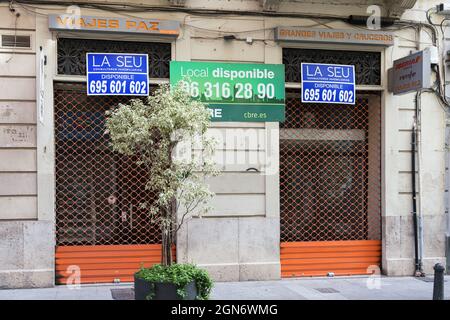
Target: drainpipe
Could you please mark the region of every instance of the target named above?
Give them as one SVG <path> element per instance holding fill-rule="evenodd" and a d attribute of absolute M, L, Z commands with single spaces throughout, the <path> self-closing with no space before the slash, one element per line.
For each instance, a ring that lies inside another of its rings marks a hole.
<path fill-rule="evenodd" d="M 420 199 L 422 191 L 420 180 L 420 147 L 420 140 L 418 139 L 420 130 L 420 101 L 421 93 L 417 91 L 415 99 L 416 114 L 415 116 L 411 138 L 412 138 L 411 146 L 412 145 L 411 159 L 412 171 L 412 197 L 414 238 L 415 258 L 415 271 L 414 275 L 417 277 L 425 276 L 422 267 L 423 254 L 422 250 L 423 246 L 423 238 L 421 212 L 421 203 Z M 419 182 L 419 210 L 417 204 L 416 178 L 416 170 Z M 416 161 L 416 152 L 417 154 L 417 164 Z"/>
<path fill-rule="evenodd" d="M 445 238 L 446 236 L 446 256 L 447 274 L 450 274 L 450 193 L 449 195 L 450 189 L 450 152 L 449 154 L 450 148 L 450 119 L 447 113 L 446 115 L 445 140 L 445 211 L 447 223 L 446 233 Z"/>
<path fill-rule="evenodd" d="M 425 276 L 422 266 L 423 266 L 423 236 L 422 213 L 422 191 L 423 193 L 421 174 L 422 173 L 421 168 L 422 161 L 421 156 L 421 131 L 422 133 L 421 124 L 421 92 L 420 90 L 416 92 L 415 101 L 415 115 L 413 127 L 414 142 L 413 147 L 412 157 L 414 160 L 414 165 L 412 169 L 413 183 L 412 187 L 413 189 L 413 208 L 414 214 L 413 212 L 416 255 L 416 259 L 417 263 L 415 267 L 415 271 L 414 275 L 417 277 L 421 277 Z M 416 29 L 418 42 L 416 44 L 416 49 L 420 51 L 421 37 L 421 28 Z M 416 191 L 416 169 L 417 171 L 417 176 L 418 198 Z M 417 155 L 417 162 L 416 159 L 416 153 Z M 417 199 L 418 201 L 418 207 L 417 204 Z"/>
<path fill-rule="evenodd" d="M 418 239 L 418 234 L 417 211 L 416 187 L 416 173 L 415 175 L 416 167 L 415 163 L 416 143 L 416 124 L 414 120 L 411 138 L 411 165 L 412 175 L 411 173 L 412 179 L 412 213 L 413 217 L 414 239 L 415 263 L 415 275 L 417 275 L 420 269 L 419 255 L 418 248 L 419 244 Z"/>
<path fill-rule="evenodd" d="M 414 240 L 415 262 L 415 276 L 420 276 L 422 267 L 421 262 L 419 258 L 419 246 L 418 225 L 417 208 L 416 185 L 416 163 L 415 159 L 416 155 L 416 124 L 414 120 L 414 123 L 411 138 L 412 152 L 411 152 L 412 188 L 412 207 L 414 235 Z"/>

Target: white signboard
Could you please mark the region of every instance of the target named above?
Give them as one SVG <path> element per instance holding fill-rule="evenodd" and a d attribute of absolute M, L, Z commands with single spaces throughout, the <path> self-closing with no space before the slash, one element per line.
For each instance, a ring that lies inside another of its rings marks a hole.
<path fill-rule="evenodd" d="M 37 103 L 38 107 L 38 114 L 39 120 L 43 125 L 44 121 L 44 106 L 45 78 L 44 80 L 45 74 L 45 55 L 43 51 L 42 47 L 40 48 L 39 59 L 39 75 Z"/>

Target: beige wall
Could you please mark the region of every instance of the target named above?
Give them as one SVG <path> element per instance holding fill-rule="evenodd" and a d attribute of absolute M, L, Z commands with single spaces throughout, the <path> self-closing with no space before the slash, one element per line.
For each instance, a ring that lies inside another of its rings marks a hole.
<path fill-rule="evenodd" d="M 208 134 L 214 136 L 219 143 L 215 157 L 216 161 L 222 172 L 219 176 L 208 180 L 211 190 L 217 193 L 211 204 L 214 210 L 201 218 L 191 218 L 180 231 L 177 240 L 177 258 L 179 262 L 194 262 L 208 269 L 215 279 L 223 281 L 270 279 L 278 279 L 280 275 L 279 246 L 278 154 L 278 124 L 268 123 L 252 123 L 225 122 L 213 124 Z M 265 34 L 265 22 L 263 18 L 247 18 L 239 17 L 226 19 L 187 17 L 183 20 L 191 26 L 184 29 L 182 37 L 176 41 L 176 60 L 191 61 L 212 61 L 262 63 L 281 63 L 281 49 L 267 46 L 263 41 Z M 250 45 L 242 41 L 225 42 L 221 39 L 206 39 L 203 28 L 236 32 L 243 30 L 260 30 L 249 34 L 257 41 Z M 248 172 L 247 168 L 256 168 L 261 172 Z"/>
<path fill-rule="evenodd" d="M 384 271 L 391 275 L 409 275 L 414 273 L 414 245 L 412 212 L 411 151 L 411 135 L 415 112 L 414 93 L 398 96 L 386 95 L 384 120 L 385 124 L 385 161 L 384 165 L 386 178 L 385 185 L 385 211 L 383 219 L 384 252 L 383 259 Z M 427 92 L 422 94 L 421 101 L 421 128 L 419 152 L 415 155 L 420 167 L 420 174 L 416 171 L 418 198 L 418 211 L 422 215 L 423 235 L 423 261 L 425 274 L 433 274 L 433 265 L 438 262 L 445 263 L 445 233 L 446 219 L 444 205 L 445 142 L 444 144 L 445 114 L 435 95 Z M 386 52 L 386 68 L 391 67 L 394 60 L 431 45 L 431 40 L 429 34 L 423 31 L 419 36 L 410 28 L 397 33 L 397 45 Z M 425 21 L 425 10 L 434 6 L 441 1 L 418 1 L 414 10 L 407 11 L 402 18 L 406 19 Z M 442 50 L 441 36 L 438 34 L 439 49 Z M 435 21 L 439 21 L 438 17 L 434 16 Z"/>
<path fill-rule="evenodd" d="M 35 88 L 36 78 L 36 59 L 34 42 L 35 34 L 35 18 L 25 13 L 16 19 L 20 30 L 16 34 L 32 36 L 32 49 L 13 49 L 0 47 L 0 219 L 36 219 L 37 215 L 36 197 L 37 193 L 36 186 L 36 92 Z M 0 9 L 0 34 L 14 34 L 15 16 L 3 5 Z"/>
<path fill-rule="evenodd" d="M 0 288 L 27 287 L 41 287 L 52 286 L 54 282 L 53 262 L 52 258 L 54 249 L 53 244 L 54 233 L 53 228 L 53 222 L 38 219 L 37 182 L 37 142 L 36 107 L 36 17 L 22 10 L 16 10 L 21 14 L 17 21 L 6 5 L 0 5 L 0 34 L 15 35 L 31 35 L 31 49 L 25 49 L 0 47 Z M 13 30 L 17 25 L 17 31 Z"/>

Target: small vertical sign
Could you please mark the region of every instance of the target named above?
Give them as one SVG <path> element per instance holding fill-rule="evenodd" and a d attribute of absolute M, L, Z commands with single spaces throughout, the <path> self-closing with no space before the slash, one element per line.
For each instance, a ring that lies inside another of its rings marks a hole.
<path fill-rule="evenodd" d="M 45 81 L 45 55 L 42 47 L 40 47 L 39 58 L 39 74 L 38 95 L 38 114 L 39 120 L 43 125 L 44 121 L 44 103 Z"/>

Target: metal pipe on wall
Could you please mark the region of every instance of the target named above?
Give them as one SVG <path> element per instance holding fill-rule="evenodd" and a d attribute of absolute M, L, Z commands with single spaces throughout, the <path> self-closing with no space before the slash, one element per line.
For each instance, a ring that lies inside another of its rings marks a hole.
<path fill-rule="evenodd" d="M 418 276 L 420 272 L 421 268 L 419 257 L 419 251 L 418 245 L 419 247 L 418 234 L 417 204 L 416 191 L 416 173 L 415 175 L 416 167 L 415 155 L 416 151 L 416 125 L 415 121 L 412 129 L 411 140 L 411 165 L 412 175 L 411 173 L 412 179 L 412 207 L 414 235 L 414 240 L 415 262 L 415 275 Z"/>
<path fill-rule="evenodd" d="M 416 193 L 415 199 L 416 203 L 415 229 L 417 235 L 416 239 L 417 243 L 418 269 L 415 270 L 415 276 L 425 276 L 423 269 L 423 239 L 422 204 L 422 191 L 421 166 L 422 162 L 421 153 L 422 148 L 421 145 L 421 134 L 422 130 L 421 125 L 422 125 L 421 118 L 421 97 L 422 91 L 416 91 L 415 100 L 415 111 L 414 128 L 413 132 L 415 136 L 414 152 L 411 153 L 415 160 L 415 166 L 412 173 L 415 182 L 416 178 L 416 167 L 417 169 L 417 177 L 418 197 Z M 417 33 L 417 40 L 416 46 L 417 50 L 421 50 L 422 28 L 418 27 L 416 31 Z M 416 185 L 414 182 L 413 188 L 415 191 Z M 417 199 L 418 201 L 418 207 L 417 204 Z"/>
<path fill-rule="evenodd" d="M 420 105 L 421 92 L 420 91 L 416 93 L 415 102 L 415 116 L 412 133 L 412 148 L 411 152 L 412 176 L 412 190 L 413 212 L 414 243 L 415 251 L 415 276 L 425 276 L 422 263 L 423 259 L 423 229 L 421 215 L 421 193 L 422 191 L 420 177 L 420 163 L 420 156 L 421 152 L 420 147 Z M 417 196 L 416 183 L 416 172 L 417 170 L 419 192 L 419 196 Z M 417 205 L 417 200 L 419 200 L 419 205 Z M 417 161 L 415 160 L 417 155 Z"/>
<path fill-rule="evenodd" d="M 450 167 L 450 155 L 449 151 L 450 145 L 450 119 L 448 114 L 446 114 L 445 139 L 445 203 L 445 207 L 446 221 L 447 223 L 445 239 L 446 247 L 446 256 L 447 274 L 450 274 L 450 268 L 447 266 L 450 266 L 450 171 L 449 173 Z"/>

